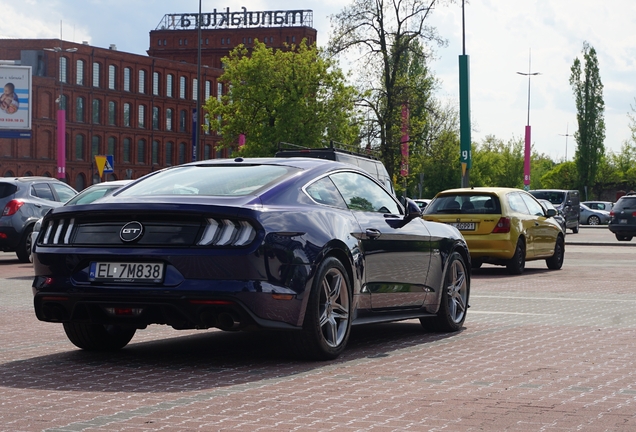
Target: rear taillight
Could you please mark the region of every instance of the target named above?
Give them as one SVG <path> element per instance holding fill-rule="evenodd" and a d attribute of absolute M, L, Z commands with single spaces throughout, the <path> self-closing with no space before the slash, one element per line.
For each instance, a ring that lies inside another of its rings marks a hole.
<path fill-rule="evenodd" d="M 492 231 L 492 233 L 509 233 L 511 225 L 509 217 L 501 217 L 495 227 Z"/>
<path fill-rule="evenodd" d="M 2 216 L 11 216 L 15 214 L 24 204 L 24 201 L 20 199 L 13 199 L 7 203 L 3 211 Z"/>
<path fill-rule="evenodd" d="M 614 211 L 610 211 L 609 215 L 611 216 L 609 217 L 614 217 L 615 215 Z"/>

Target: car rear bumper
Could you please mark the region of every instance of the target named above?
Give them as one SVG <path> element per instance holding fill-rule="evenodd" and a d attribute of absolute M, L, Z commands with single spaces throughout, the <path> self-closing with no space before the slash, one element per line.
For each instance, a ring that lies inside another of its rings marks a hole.
<path fill-rule="evenodd" d="M 19 243 L 20 239 L 20 235 L 13 227 L 5 226 L 0 226 L 0 250 L 5 251 L 14 251 Z"/>
<path fill-rule="evenodd" d="M 514 254 L 517 242 L 512 240 L 510 234 L 464 235 L 470 252 L 471 258 L 475 259 L 486 258 L 490 257 L 500 259 L 510 259 Z"/>
<path fill-rule="evenodd" d="M 610 223 L 608 226 L 609 230 L 613 233 L 623 235 L 627 235 L 636 236 L 636 226 L 632 224 L 633 225 L 622 224 Z"/>

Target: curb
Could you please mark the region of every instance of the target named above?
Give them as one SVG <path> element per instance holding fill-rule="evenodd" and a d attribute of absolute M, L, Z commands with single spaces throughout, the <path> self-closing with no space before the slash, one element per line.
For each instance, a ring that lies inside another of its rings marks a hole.
<path fill-rule="evenodd" d="M 565 246 L 571 245 L 594 246 L 609 246 L 630 247 L 636 247 L 636 242 L 592 242 L 574 241 L 568 242 L 566 235 Z"/>

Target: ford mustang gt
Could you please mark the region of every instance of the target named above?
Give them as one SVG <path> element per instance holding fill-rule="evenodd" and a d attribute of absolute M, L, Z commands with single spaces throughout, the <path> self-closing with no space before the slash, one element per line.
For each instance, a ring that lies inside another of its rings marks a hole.
<path fill-rule="evenodd" d="M 85 350 L 117 350 L 127 345 L 137 330 L 152 324 L 168 325 L 176 329 L 274 329 L 287 331 L 293 350 L 305 358 L 334 359 L 345 349 L 352 325 L 418 319 L 424 327 L 449 332 L 460 330 L 466 317 L 470 287 L 470 255 L 462 235 L 452 226 L 423 220 L 417 204 L 407 199 L 404 205 L 366 171 L 340 162 L 308 158 L 244 159 L 240 158 L 197 162 L 153 172 L 94 204 L 63 206 L 46 214 L 33 249 L 35 277 L 33 284 L 35 314 L 42 321 L 61 323 L 70 342 Z"/>

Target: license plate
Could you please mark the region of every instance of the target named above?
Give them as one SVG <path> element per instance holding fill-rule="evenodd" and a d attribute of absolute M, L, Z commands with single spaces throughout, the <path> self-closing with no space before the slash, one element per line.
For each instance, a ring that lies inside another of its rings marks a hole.
<path fill-rule="evenodd" d="M 91 262 L 89 272 L 89 281 L 96 281 L 121 282 L 148 282 L 159 283 L 163 280 L 164 270 L 164 263 L 116 262 Z"/>
<path fill-rule="evenodd" d="M 619 223 L 624 224 L 628 223 L 627 222 L 627 220 L 625 219 L 621 219 L 620 218 Z"/>
<path fill-rule="evenodd" d="M 476 229 L 476 224 L 473 222 L 458 222 L 454 223 L 449 223 L 456 228 L 461 231 L 472 231 Z"/>

